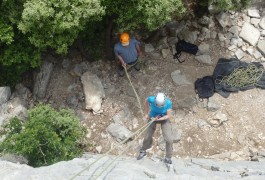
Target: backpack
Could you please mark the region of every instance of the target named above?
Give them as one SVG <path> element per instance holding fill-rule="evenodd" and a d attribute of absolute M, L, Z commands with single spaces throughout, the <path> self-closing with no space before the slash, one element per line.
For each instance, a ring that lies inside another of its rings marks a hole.
<path fill-rule="evenodd" d="M 215 90 L 215 86 L 213 77 L 211 76 L 205 76 L 205 77 L 197 79 L 195 82 L 195 91 L 198 95 L 200 99 L 212 97 L 210 96 L 213 96 Z"/>
<path fill-rule="evenodd" d="M 177 42 L 176 45 L 176 53 L 174 55 L 174 59 L 176 59 L 177 58 L 180 63 L 182 63 L 186 60 L 181 61 L 179 58 L 180 58 L 181 54 L 182 51 L 195 55 L 196 55 L 196 54 L 198 50 L 198 46 L 194 44 L 186 42 L 187 41 L 181 40 Z"/>

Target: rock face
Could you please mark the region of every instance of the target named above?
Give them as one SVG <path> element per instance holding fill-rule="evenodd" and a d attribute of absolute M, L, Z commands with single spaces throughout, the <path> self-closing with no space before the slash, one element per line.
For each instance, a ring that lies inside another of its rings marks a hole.
<path fill-rule="evenodd" d="M 241 37 L 246 41 L 252 45 L 254 45 L 252 46 L 256 45 L 260 36 L 260 31 L 255 28 L 255 27 L 248 23 L 245 23 L 242 28 L 240 35 L 240 37 Z"/>
<path fill-rule="evenodd" d="M 45 97 L 47 88 L 50 78 L 53 68 L 53 64 L 49 62 L 45 61 L 42 66 L 41 65 L 40 71 L 36 76 L 34 86 L 33 95 L 34 99 L 39 100 L 43 99 Z"/>
<path fill-rule="evenodd" d="M 7 102 L 11 95 L 11 92 L 10 87 L 0 87 L 0 105 L 5 103 L 6 102 Z"/>
<path fill-rule="evenodd" d="M 103 86 L 100 79 L 99 79 L 97 75 L 93 74 L 88 71 L 82 75 L 81 79 L 83 86 L 83 90 L 85 95 L 86 109 L 91 110 L 91 109 L 96 113 L 100 111 L 101 109 L 102 100 L 105 96 L 105 94 Z"/>
<path fill-rule="evenodd" d="M 232 161 L 222 161 L 206 159 L 177 159 L 173 158 L 173 165 L 168 169 L 162 161 L 158 159 L 157 161 L 147 158 L 137 161 L 135 158 L 121 157 L 115 161 L 112 165 L 104 171 L 103 167 L 109 165 L 116 158 L 108 156 L 98 159 L 100 156 L 86 154 L 82 159 L 75 159 L 65 162 L 60 162 L 50 166 L 35 168 L 29 167 L 31 166 L 17 164 L 5 161 L 0 161 L 1 171 L 1 179 L 8 180 L 49 179 L 77 179 L 84 180 L 96 178 L 99 179 L 113 180 L 134 179 L 139 179 L 143 180 L 148 179 L 166 180 L 183 179 L 209 179 L 210 176 L 213 179 L 240 179 L 244 177 L 248 179 L 265 179 L 265 162 L 241 161 L 234 162 Z M 95 160 L 100 160 L 96 163 L 92 164 Z"/>

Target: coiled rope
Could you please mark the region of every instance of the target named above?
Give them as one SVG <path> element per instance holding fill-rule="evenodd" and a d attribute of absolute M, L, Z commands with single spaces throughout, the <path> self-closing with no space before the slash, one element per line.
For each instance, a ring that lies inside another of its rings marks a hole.
<path fill-rule="evenodd" d="M 228 76 L 224 76 L 220 79 L 216 79 L 216 84 L 220 84 L 223 83 L 228 86 L 238 88 L 242 88 L 253 85 L 257 85 L 257 83 L 263 75 L 264 69 L 260 68 L 259 68 L 252 63 L 251 63 L 246 67 L 239 67 L 234 69 L 232 73 L 231 72 Z"/>

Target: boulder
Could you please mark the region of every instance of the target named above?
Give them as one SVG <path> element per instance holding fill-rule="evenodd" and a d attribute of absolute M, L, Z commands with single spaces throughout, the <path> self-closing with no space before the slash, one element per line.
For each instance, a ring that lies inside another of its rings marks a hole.
<path fill-rule="evenodd" d="M 6 103 L 9 99 L 11 95 L 11 91 L 10 87 L 0 87 L 0 105 Z"/>
<path fill-rule="evenodd" d="M 132 137 L 133 133 L 125 127 L 121 125 L 116 123 L 114 123 L 110 124 L 107 128 L 107 132 L 111 134 L 118 142 L 120 142 Z"/>
<path fill-rule="evenodd" d="M 53 64 L 49 62 L 45 61 L 44 62 L 40 67 L 40 71 L 35 77 L 35 79 L 33 93 L 33 98 L 36 100 L 43 100 L 41 99 L 45 98 L 47 88 L 52 72 L 53 68 Z"/>
<path fill-rule="evenodd" d="M 177 86 L 186 85 L 192 84 L 191 82 L 187 80 L 185 75 L 179 70 L 175 70 L 177 71 L 173 71 L 171 74 L 171 77 L 174 82 Z"/>
<path fill-rule="evenodd" d="M 243 39 L 249 43 L 253 46 L 255 46 L 257 43 L 260 36 L 260 31 L 252 25 L 246 22 L 243 26 L 239 36 Z"/>
<path fill-rule="evenodd" d="M 264 57 L 265 55 L 265 40 L 260 40 L 258 43 L 257 47 L 259 50 L 263 55 Z"/>
<path fill-rule="evenodd" d="M 84 73 L 81 78 L 81 81 L 83 85 L 83 89 L 85 96 L 86 109 L 91 110 L 92 110 L 97 113 L 98 112 L 101 110 L 102 99 L 105 98 L 105 94 L 103 86 L 100 79 L 99 79 L 97 75 L 91 73 L 91 72 L 88 71 Z"/>

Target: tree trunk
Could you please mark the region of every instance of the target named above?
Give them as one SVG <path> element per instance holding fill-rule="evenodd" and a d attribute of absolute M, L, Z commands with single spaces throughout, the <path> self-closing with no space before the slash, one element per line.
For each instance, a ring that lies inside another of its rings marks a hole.
<path fill-rule="evenodd" d="M 114 58 L 113 49 L 111 41 L 112 39 L 112 35 L 111 37 L 113 26 L 113 22 L 114 18 L 112 17 L 108 17 L 107 22 L 107 27 L 105 33 L 105 50 L 106 58 L 110 60 L 113 60 Z"/>

